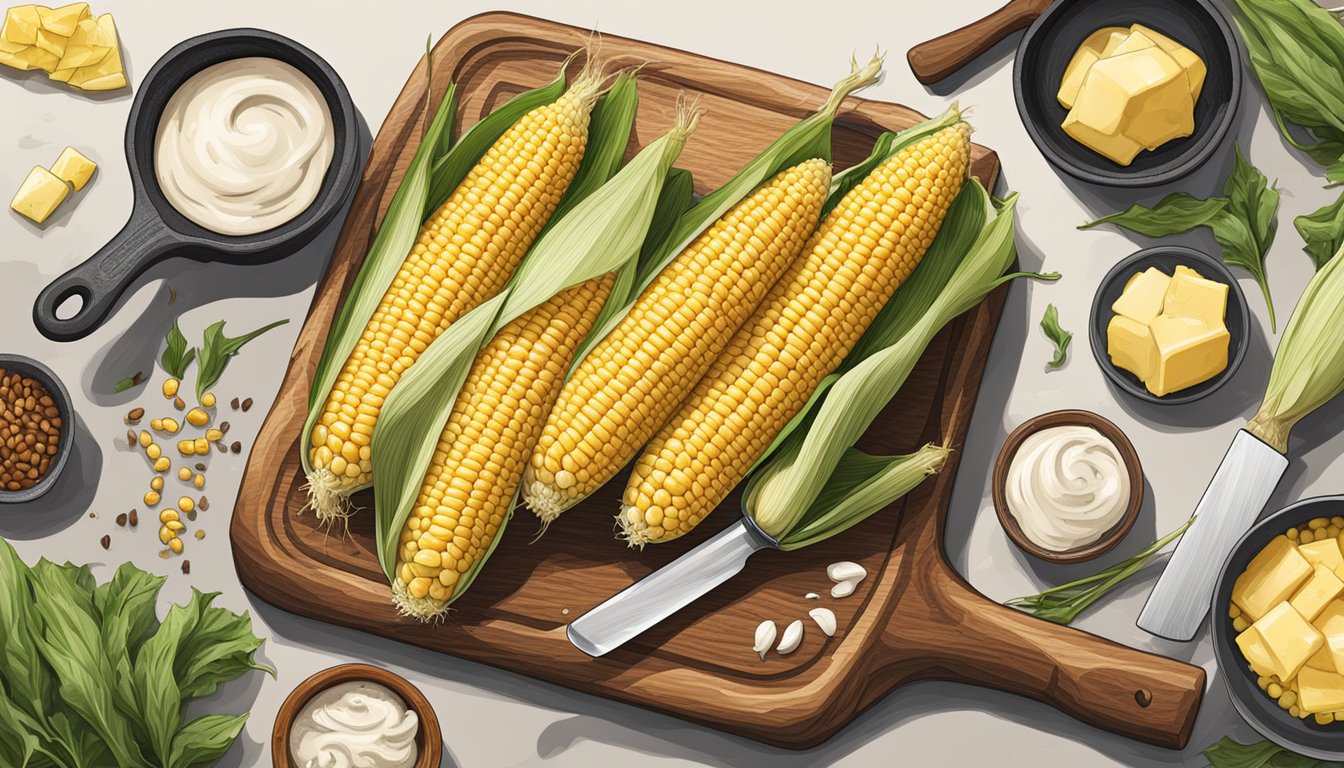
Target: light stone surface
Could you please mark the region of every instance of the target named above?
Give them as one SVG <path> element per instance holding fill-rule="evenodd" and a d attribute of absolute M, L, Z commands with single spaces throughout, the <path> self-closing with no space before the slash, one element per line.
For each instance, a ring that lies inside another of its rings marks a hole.
<path fill-rule="evenodd" d="M 208 538 L 187 543 L 193 573 L 183 578 L 177 560 L 160 561 L 151 517 L 134 533 L 115 528 L 113 517 L 137 504 L 149 480 L 142 458 L 124 448 L 123 414 L 135 403 L 157 411 L 163 403 L 154 391 L 113 394 L 113 381 L 149 365 L 174 314 L 190 339 L 222 317 L 234 333 L 283 316 L 293 321 L 253 342 L 232 363 L 216 390 L 224 404 L 236 394 L 257 400 L 249 414 L 222 411 L 234 426 L 229 438 L 251 443 L 276 390 L 335 232 L 290 259 L 264 266 L 235 267 L 174 260 L 150 270 L 104 328 L 82 341 L 62 345 L 44 340 L 30 323 L 32 300 L 44 284 L 87 257 L 119 230 L 129 213 L 130 191 L 121 142 L 131 92 L 87 96 L 41 78 L 4 69 L 0 77 L 0 187 L 6 200 L 34 164 L 50 164 L 68 143 L 100 163 L 96 177 L 40 230 L 8 210 L 0 218 L 0 348 L 45 360 L 66 381 L 80 413 L 76 449 L 63 487 L 31 508 L 0 508 L 0 530 L 30 562 L 40 556 L 98 563 L 102 579 L 123 559 L 170 576 L 163 601 L 182 601 L 192 587 L 221 592 L 220 604 L 252 612 L 278 679 L 252 675 L 222 691 L 216 711 L 252 711 L 252 720 L 222 766 L 264 766 L 274 712 L 292 687 L 321 668 L 358 659 L 389 666 L 422 687 L 441 715 L 451 766 L 747 766 L 1028 765 L 1205 765 L 1198 751 L 1222 736 L 1254 737 L 1234 712 L 1213 662 L 1207 631 L 1192 645 L 1158 641 L 1133 625 L 1156 571 L 1150 570 L 1076 623 L 1082 629 L 1202 665 L 1210 672 L 1210 685 L 1191 745 L 1183 754 L 1146 746 L 1081 725 L 1045 706 L 999 693 L 940 683 L 919 684 L 893 693 L 824 746 L 802 754 L 781 751 L 660 715 L 283 613 L 243 593 L 227 548 L 227 521 L 245 457 L 216 457 L 206 486 L 213 508 L 199 518 Z M 957 481 L 946 548 L 957 568 L 993 599 L 1001 600 L 1082 575 L 1097 564 L 1061 568 L 1033 561 L 1011 546 L 995 521 L 986 481 L 999 444 L 1011 428 L 1032 415 L 1062 407 L 1090 408 L 1116 421 L 1132 438 L 1147 470 L 1148 500 L 1133 534 L 1102 565 L 1129 555 L 1188 517 L 1241 421 L 1253 413 L 1266 379 L 1273 345 L 1260 292 L 1247 276 L 1241 282 L 1257 321 L 1249 357 L 1222 392 L 1189 408 L 1156 408 L 1126 399 L 1109 389 L 1089 353 L 1085 320 L 1095 285 L 1113 262 L 1147 243 L 1110 230 L 1077 231 L 1074 225 L 1136 201 L 1152 202 L 1176 188 L 1211 195 L 1232 162 L 1230 141 L 1202 171 L 1178 185 L 1133 194 L 1082 184 L 1056 174 L 1035 150 L 1018 120 L 1010 84 L 1015 36 L 934 93 L 916 84 L 903 59 L 909 46 L 987 14 L 1000 0 L 924 3 L 894 0 L 687 2 L 665 5 L 604 0 L 504 3 L 520 11 L 681 48 L 828 85 L 844 72 L 852 52 L 888 51 L 887 78 L 865 94 L 936 113 L 954 99 L 972 107 L 977 140 L 1000 151 L 1006 186 L 1019 192 L 1021 264 L 1064 273 L 1060 284 L 1015 284 L 1001 324 Z M 116 12 L 130 77 L 136 86 L 160 54 L 189 35 L 251 25 L 290 35 L 328 59 L 343 76 L 373 133 L 433 33 L 492 6 L 478 0 L 395 0 L 381 3 L 239 0 L 185 4 L 101 0 L 93 9 Z M 1249 76 L 1235 131 L 1252 161 L 1283 189 L 1279 234 L 1268 262 L 1281 328 L 1312 271 L 1291 220 L 1333 199 L 1307 165 L 1276 133 L 1254 80 Z M 1334 403 L 1299 427 L 1292 462 L 1272 505 L 1341 490 L 1344 402 Z M 1036 325 L 1050 301 L 1076 339 L 1062 371 L 1045 371 L 1052 347 Z M 1195 233 L 1171 241 L 1214 250 L 1211 236 Z M 113 548 L 105 553 L 96 542 L 111 531 Z"/>

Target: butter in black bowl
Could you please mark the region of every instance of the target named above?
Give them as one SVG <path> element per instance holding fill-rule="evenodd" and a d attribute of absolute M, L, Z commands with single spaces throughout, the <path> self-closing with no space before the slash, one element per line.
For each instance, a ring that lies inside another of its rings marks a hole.
<path fill-rule="evenodd" d="M 1344 521 L 1344 496 L 1325 496 L 1300 501 L 1264 518 L 1237 543 L 1222 566 L 1213 599 L 1211 616 L 1215 657 L 1235 708 L 1260 734 L 1282 747 L 1319 760 L 1344 762 L 1344 721 L 1336 721 L 1337 714 L 1303 716 L 1303 704 L 1314 706 L 1335 696 L 1344 702 L 1344 673 L 1335 667 L 1332 637 L 1344 638 L 1344 577 L 1338 548 Z M 1254 654 L 1262 630 L 1285 657 L 1282 663 L 1291 664 L 1293 685 L 1269 684 L 1262 673 L 1251 669 L 1243 644 Z M 1311 540 L 1302 548 L 1286 537 L 1289 529 L 1300 542 L 1303 530 Z M 1286 629 L 1307 645 L 1283 645 Z M 1272 577 L 1263 567 L 1249 568 L 1275 562 Z M 1253 622 L 1248 609 L 1265 613 Z"/>
<path fill-rule="evenodd" d="M 1085 182 L 1121 187 L 1144 187 L 1170 182 L 1193 172 L 1217 151 L 1233 123 L 1242 85 L 1241 53 L 1228 21 L 1210 0 L 1058 0 L 1041 15 L 1024 36 L 1016 56 L 1014 87 L 1019 112 L 1030 137 L 1053 166 Z M 1082 144 L 1061 127 L 1070 111 L 1057 100 L 1070 61 L 1083 43 L 1097 31 L 1109 27 L 1127 28 L 1137 24 L 1160 34 L 1197 54 L 1206 69 L 1194 106 L 1193 133 L 1140 152 L 1125 166 Z"/>

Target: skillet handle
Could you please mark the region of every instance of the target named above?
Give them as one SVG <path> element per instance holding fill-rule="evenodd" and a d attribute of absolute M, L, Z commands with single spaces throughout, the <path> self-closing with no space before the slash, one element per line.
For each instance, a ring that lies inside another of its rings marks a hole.
<path fill-rule="evenodd" d="M 73 341 L 87 336 L 99 327 L 133 280 L 148 268 L 182 246 L 180 240 L 158 218 L 133 212 L 130 219 L 120 232 L 90 258 L 59 277 L 40 292 L 34 305 L 33 317 L 36 327 L 45 337 L 57 341 Z M 82 303 L 76 314 L 64 319 L 58 317 L 56 309 L 73 296 L 79 296 Z"/>
<path fill-rule="evenodd" d="M 1028 26 L 1043 12 L 1048 3 L 1041 0 L 1010 0 L 1007 4 L 984 18 L 936 38 L 917 45 L 908 51 L 907 60 L 917 80 L 924 85 L 931 85 L 947 77 L 983 54 L 1010 34 Z"/>

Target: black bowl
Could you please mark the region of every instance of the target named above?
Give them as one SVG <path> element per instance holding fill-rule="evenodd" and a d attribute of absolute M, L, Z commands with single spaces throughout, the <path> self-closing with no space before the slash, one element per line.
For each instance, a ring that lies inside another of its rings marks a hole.
<path fill-rule="evenodd" d="M 1214 392 L 1232 377 L 1243 361 L 1249 345 L 1250 313 L 1245 297 L 1236 279 L 1221 261 L 1199 251 L 1181 246 L 1158 246 L 1139 251 L 1120 261 L 1102 279 L 1093 301 L 1089 326 L 1089 339 L 1092 352 L 1102 371 L 1114 386 L 1132 396 L 1151 403 L 1170 405 L 1190 403 Z M 1136 375 L 1118 367 L 1111 361 L 1107 348 L 1107 328 L 1114 314 L 1110 307 L 1118 299 L 1131 275 L 1155 266 L 1170 275 L 1179 264 L 1195 270 L 1208 279 L 1229 285 L 1225 324 L 1230 334 L 1228 364 L 1222 373 L 1202 383 L 1159 397 L 1150 392 Z"/>
<path fill-rule="evenodd" d="M 1322 726 L 1292 716 L 1257 687 L 1257 680 L 1235 643 L 1236 632 L 1227 614 L 1234 582 L 1253 558 L 1274 536 L 1316 517 L 1344 516 L 1344 496 L 1329 496 L 1302 500 L 1264 518 L 1239 540 L 1222 566 L 1212 604 L 1211 619 L 1215 657 L 1235 707 L 1244 719 L 1266 738 L 1292 751 L 1325 761 L 1344 761 L 1344 722 Z"/>
<path fill-rule="evenodd" d="M 40 292 L 33 310 L 35 326 L 45 337 L 62 342 L 83 338 L 98 327 L 136 277 L 154 264 L 172 256 L 247 265 L 273 261 L 299 250 L 333 220 L 348 201 L 361 175 L 357 114 L 351 96 L 336 71 L 317 54 L 287 37 L 260 29 L 220 30 L 191 38 L 170 49 L 154 64 L 136 93 L 126 127 L 125 148 L 133 195 L 132 213 L 125 227 L 92 257 L 55 280 Z M 259 233 L 235 236 L 212 232 L 186 218 L 169 203 L 159 187 L 154 167 L 154 148 L 162 114 L 172 96 L 191 77 L 214 64 L 245 57 L 270 57 L 291 65 L 312 80 L 327 102 L 333 123 L 334 152 L 318 194 L 306 210 L 281 225 Z M 56 309 L 73 296 L 81 297 L 81 307 L 72 317 L 60 318 Z"/>
<path fill-rule="evenodd" d="M 1033 23 L 1021 42 L 1015 60 L 1014 85 L 1017 107 L 1028 133 L 1051 165 L 1086 182 L 1123 187 L 1142 187 L 1166 183 L 1191 173 L 1212 156 L 1230 129 L 1240 97 L 1242 74 L 1240 49 L 1227 20 L 1210 0 L 1057 0 Z M 1191 136 L 1171 141 L 1153 151 L 1141 151 L 1129 166 L 1120 165 L 1087 148 L 1066 134 L 1061 126 L 1068 112 L 1055 98 L 1068 62 L 1086 37 L 1103 26 L 1128 26 L 1139 23 L 1161 32 L 1191 49 L 1205 61 L 1209 73 L 1195 108 L 1195 131 Z"/>
<path fill-rule="evenodd" d="M 38 381 L 52 398 L 62 421 L 61 435 L 56 454 L 47 471 L 33 487 L 18 491 L 0 490 L 0 504 L 29 502 L 47 493 L 56 483 L 69 458 L 74 440 L 75 425 L 70 397 L 64 385 L 52 371 L 37 361 L 20 355 L 0 354 L 0 368 L 8 372 L 15 372 Z"/>

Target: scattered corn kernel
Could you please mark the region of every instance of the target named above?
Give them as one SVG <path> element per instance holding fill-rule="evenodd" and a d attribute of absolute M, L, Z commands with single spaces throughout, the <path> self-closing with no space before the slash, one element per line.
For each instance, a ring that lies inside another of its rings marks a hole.
<path fill-rule="evenodd" d="M 145 504 L 152 507 L 158 504 L 160 500 L 160 494 L 151 490 L 145 494 L 143 499 Z"/>
<path fill-rule="evenodd" d="M 155 431 L 164 431 L 163 420 L 160 418 L 155 418 L 150 421 L 150 427 Z"/>
<path fill-rule="evenodd" d="M 171 521 L 164 523 L 164 527 L 176 533 L 185 529 L 185 525 L 179 521 Z"/>
<path fill-rule="evenodd" d="M 210 443 L 204 438 L 196 438 L 194 442 L 194 449 L 196 454 L 201 455 L 208 455 L 210 448 Z"/>
<path fill-rule="evenodd" d="M 213 408 L 216 404 L 216 397 L 210 392 L 205 392 L 200 399 L 200 404 L 206 408 Z"/>
<path fill-rule="evenodd" d="M 1271 681 L 1268 676 L 1259 676 L 1257 679 L 1257 683 L 1258 687 L 1262 690 L 1266 690 Z"/>
<path fill-rule="evenodd" d="M 200 408 L 194 408 L 187 412 L 186 417 L 187 422 L 193 426 L 199 427 L 204 426 L 209 423 L 210 419 L 208 413 Z"/>
<path fill-rule="evenodd" d="M 1245 618 L 1239 616 L 1233 620 L 1233 627 L 1236 632 L 1240 633 L 1245 631 L 1250 626 Z"/>
<path fill-rule="evenodd" d="M 1231 603 L 1229 609 L 1229 617 L 1234 619 L 1239 617 L 1241 614 L 1241 610 L 1235 603 Z"/>
<path fill-rule="evenodd" d="M 162 454 L 162 449 L 158 444 L 150 442 L 152 443 L 145 447 L 146 454 L 149 459 L 153 461 L 159 459 Z"/>
<path fill-rule="evenodd" d="M 1298 539 L 1299 533 L 1297 527 L 1293 527 L 1288 529 L 1285 533 L 1286 537 L 1292 540 Z"/>
<path fill-rule="evenodd" d="M 195 503 L 193 499 L 187 496 L 183 496 L 179 498 L 177 507 L 183 512 L 188 512 L 195 508 Z"/>
<path fill-rule="evenodd" d="M 1300 532 L 1298 540 L 1298 544 L 1307 544 L 1317 539 L 1311 530 L 1305 530 Z"/>
<path fill-rule="evenodd" d="M 179 469 L 178 474 L 179 479 L 183 481 L 189 481 L 192 477 L 192 472 L 190 468 L 185 466 Z"/>
<path fill-rule="evenodd" d="M 162 391 L 165 398 L 171 399 L 177 395 L 180 383 L 178 379 L 169 377 L 163 384 Z"/>
<path fill-rule="evenodd" d="M 178 450 L 181 455 L 186 456 L 191 456 L 196 454 L 195 440 L 183 440 L 178 442 Z"/>
<path fill-rule="evenodd" d="M 160 528 L 159 537 L 161 543 L 166 543 L 175 537 L 175 533 L 165 525 Z"/>
<path fill-rule="evenodd" d="M 181 539 L 175 537 L 168 542 L 168 547 L 176 554 L 182 554 L 184 547 L 184 545 Z"/>
<path fill-rule="evenodd" d="M 204 529 L 197 529 L 194 535 L 197 540 L 204 539 L 206 534 Z"/>
<path fill-rule="evenodd" d="M 1295 691 L 1287 690 L 1283 694 L 1279 699 L 1279 705 L 1286 710 L 1297 703 L 1297 695 Z"/>
<path fill-rule="evenodd" d="M 161 523 L 165 524 L 169 522 L 181 520 L 178 514 L 174 509 L 169 508 L 162 511 L 159 517 Z"/>
<path fill-rule="evenodd" d="M 150 486 L 153 491 L 162 491 L 164 484 L 163 476 L 157 475 L 150 479 Z"/>
<path fill-rule="evenodd" d="M 163 431 L 164 431 L 170 434 L 174 434 L 180 430 L 180 424 L 174 418 L 162 418 Z"/>
<path fill-rule="evenodd" d="M 222 439 L 224 434 L 220 429 L 207 429 L 205 435 L 205 439 L 210 442 L 216 442 Z"/>
<path fill-rule="evenodd" d="M 1290 715 L 1296 717 L 1303 717 L 1304 714 L 1297 705 L 1291 705 L 1288 709 Z"/>
<path fill-rule="evenodd" d="M 171 467 L 171 462 L 169 458 L 165 456 L 161 456 L 160 458 L 156 459 L 153 467 L 156 472 L 167 472 Z"/>
<path fill-rule="evenodd" d="M 197 489 L 203 489 L 205 484 L 205 475 L 197 473 L 193 478 L 192 481 L 193 486 Z"/>
<path fill-rule="evenodd" d="M 1327 713 L 1316 713 L 1314 716 L 1315 722 L 1320 725 L 1327 725 L 1334 722 L 1335 717 L 1334 713 L 1325 712 Z"/>
<path fill-rule="evenodd" d="M 1271 682 L 1266 689 L 1270 697 L 1277 699 L 1283 695 L 1284 690 L 1280 684 L 1276 682 Z"/>
<path fill-rule="evenodd" d="M 153 443 L 153 439 L 151 435 L 148 431 L 142 430 L 139 436 L 139 443 L 141 447 L 146 448 Z"/>
<path fill-rule="evenodd" d="M 1329 519 L 1322 517 L 1320 518 L 1314 518 L 1308 522 L 1308 527 L 1313 530 L 1325 528 L 1329 525 Z"/>

